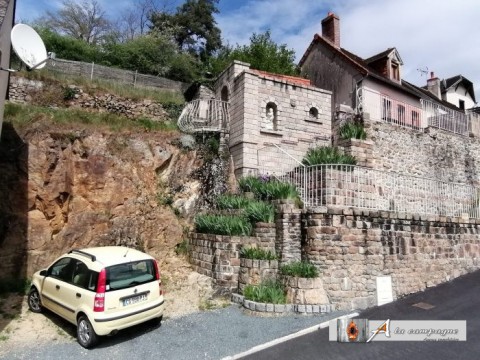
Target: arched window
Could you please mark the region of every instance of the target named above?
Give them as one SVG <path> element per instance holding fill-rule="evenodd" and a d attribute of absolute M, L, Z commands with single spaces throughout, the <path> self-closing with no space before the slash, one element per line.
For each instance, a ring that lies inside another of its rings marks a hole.
<path fill-rule="evenodd" d="M 309 117 L 313 119 L 318 119 L 319 112 L 317 108 L 315 107 L 311 107 L 309 110 Z"/>
<path fill-rule="evenodd" d="M 227 86 L 224 86 L 221 91 L 221 100 L 227 102 L 229 101 L 229 91 Z"/>

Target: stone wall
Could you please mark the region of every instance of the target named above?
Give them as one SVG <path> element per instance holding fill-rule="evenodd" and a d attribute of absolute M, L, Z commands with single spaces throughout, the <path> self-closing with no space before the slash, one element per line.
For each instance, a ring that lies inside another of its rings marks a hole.
<path fill-rule="evenodd" d="M 99 111 L 106 111 L 134 119 L 144 117 L 154 121 L 165 121 L 170 120 L 169 114 L 165 111 L 160 103 L 150 100 L 135 101 L 110 94 L 101 94 L 91 95 L 83 91 L 81 87 L 73 86 L 68 86 L 75 94 L 71 100 L 66 101 L 66 106 L 73 107 L 77 107 Z M 21 77 L 11 76 L 9 92 L 9 100 L 16 102 L 31 102 L 35 98 L 37 93 L 44 91 L 47 85 L 40 81 L 26 79 Z M 63 89 L 60 87 L 54 91 L 59 91 L 59 99 L 63 99 Z"/>
<path fill-rule="evenodd" d="M 240 268 L 238 286 L 238 291 L 241 295 L 246 285 L 258 285 L 266 280 L 271 279 L 275 280 L 277 275 L 278 267 L 278 260 L 255 260 L 251 259 L 241 258 L 240 261 Z"/>
<path fill-rule="evenodd" d="M 234 161 L 236 177 L 257 171 L 261 167 L 268 166 L 273 172 L 285 167 L 285 156 L 271 156 L 269 161 L 259 161 L 259 151 L 272 144 L 289 149 L 288 153 L 297 159 L 301 160 L 308 149 L 318 141 L 330 140 L 331 132 L 331 92 L 314 87 L 309 85 L 309 81 L 305 79 L 264 73 L 249 68 L 249 64 L 234 62 L 234 64 L 225 70 L 219 77 L 215 85 L 217 99 L 228 93 L 230 103 L 230 135 L 229 144 Z M 271 120 L 268 114 L 269 106 L 274 109 Z"/>
<path fill-rule="evenodd" d="M 414 130 L 380 122 L 376 122 L 366 119 L 365 124 L 368 137 L 373 143 L 372 157 L 375 162 L 376 169 L 396 172 L 416 176 L 431 178 L 442 181 L 464 183 L 476 185 L 480 184 L 480 170 L 479 166 L 480 152 L 480 139 L 472 137 L 467 137 L 433 128 L 427 128 L 423 130 Z"/>
<path fill-rule="evenodd" d="M 317 265 L 322 272 L 324 285 L 331 302 L 343 309 L 363 308 L 376 305 L 376 276 L 392 276 L 393 293 L 395 298 L 433 286 L 480 268 L 480 220 L 427 216 L 386 212 L 378 212 L 337 208 L 326 208 L 307 212 L 306 243 L 303 250 L 306 259 Z"/>
<path fill-rule="evenodd" d="M 274 224 L 270 224 L 258 223 L 254 231 L 253 236 L 249 237 L 231 236 L 225 236 L 208 234 L 192 233 L 189 240 L 189 255 L 191 264 L 194 266 L 194 270 L 201 274 L 211 277 L 215 281 L 216 285 L 233 291 L 237 291 L 238 285 L 238 278 L 240 270 L 240 251 L 243 246 L 255 246 L 267 250 L 274 251 L 275 247 L 275 229 Z"/>

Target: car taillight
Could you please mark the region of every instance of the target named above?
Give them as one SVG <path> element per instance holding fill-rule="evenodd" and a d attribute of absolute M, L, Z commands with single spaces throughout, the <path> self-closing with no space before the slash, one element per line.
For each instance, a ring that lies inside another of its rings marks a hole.
<path fill-rule="evenodd" d="M 162 295 L 163 295 L 163 290 L 161 285 L 161 281 L 160 274 L 157 261 L 155 259 L 154 261 L 154 265 L 156 280 L 158 280 L 159 286 L 159 294 Z"/>
<path fill-rule="evenodd" d="M 94 302 L 94 312 L 104 312 L 105 302 L 106 280 L 106 270 L 102 269 L 99 274 L 98 280 L 97 283 L 97 291 L 95 295 Z"/>

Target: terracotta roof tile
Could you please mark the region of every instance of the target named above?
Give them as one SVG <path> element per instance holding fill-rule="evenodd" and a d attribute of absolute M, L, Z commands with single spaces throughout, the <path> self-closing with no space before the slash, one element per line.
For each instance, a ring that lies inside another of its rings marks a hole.
<path fill-rule="evenodd" d="M 294 76 L 284 75 L 272 73 L 267 72 L 259 70 L 251 69 L 251 71 L 267 78 L 270 78 L 274 80 L 284 81 L 295 84 L 306 86 L 311 86 L 311 81 L 308 79 L 303 78 Z"/>

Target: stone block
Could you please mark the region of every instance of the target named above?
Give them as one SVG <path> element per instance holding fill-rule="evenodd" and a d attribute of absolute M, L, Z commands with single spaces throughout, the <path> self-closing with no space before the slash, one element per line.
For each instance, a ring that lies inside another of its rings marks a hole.
<path fill-rule="evenodd" d="M 266 304 L 266 312 L 274 312 L 274 304 Z"/>
<path fill-rule="evenodd" d="M 274 307 L 274 311 L 277 313 L 282 313 L 286 311 L 285 305 L 283 304 L 275 304 Z"/>
<path fill-rule="evenodd" d="M 264 303 L 255 303 L 255 311 L 264 312 L 266 311 L 266 304 Z"/>

